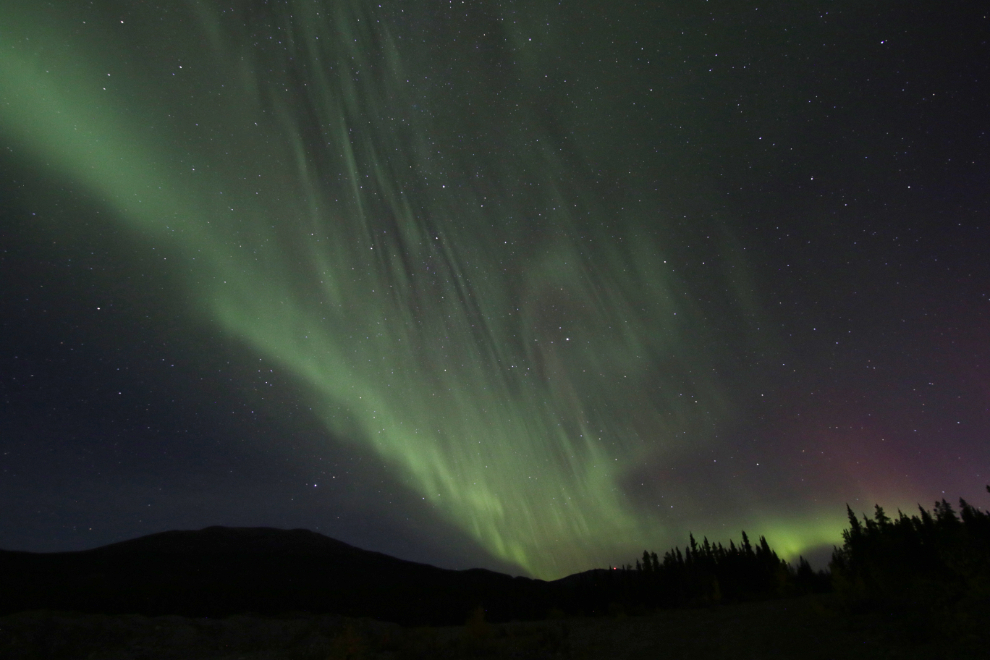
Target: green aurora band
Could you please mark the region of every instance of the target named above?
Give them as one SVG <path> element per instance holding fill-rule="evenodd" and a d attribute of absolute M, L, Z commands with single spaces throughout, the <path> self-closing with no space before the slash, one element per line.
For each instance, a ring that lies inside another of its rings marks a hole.
<path fill-rule="evenodd" d="M 455 51 L 444 24 L 359 2 L 292 2 L 255 14 L 248 2 L 236 14 L 219 12 L 206 3 L 95 20 L 80 8 L 1 10 L 4 46 L 0 59 L 0 129 L 11 142 L 110 209 L 143 242 L 169 245 L 187 256 L 189 299 L 201 315 L 297 376 L 330 433 L 378 454 L 411 488 L 494 555 L 540 577 L 553 578 L 673 542 L 660 517 L 636 510 L 621 483 L 631 468 L 704 448 L 734 409 L 717 365 L 728 350 L 716 330 L 757 314 L 744 262 L 728 231 L 712 223 L 704 229 L 720 257 L 706 282 L 690 282 L 665 260 L 678 235 L 653 202 L 631 206 L 629 190 L 607 195 L 583 182 L 600 146 L 565 127 L 599 122 L 594 107 L 541 110 L 545 59 L 555 46 L 547 33 L 539 50 L 528 41 L 538 21 L 494 15 L 471 23 L 482 54 Z M 747 519 L 787 555 L 837 539 L 843 518 L 795 517 L 785 520 L 766 510 Z M 439 45 L 408 35 L 435 29 Z"/>

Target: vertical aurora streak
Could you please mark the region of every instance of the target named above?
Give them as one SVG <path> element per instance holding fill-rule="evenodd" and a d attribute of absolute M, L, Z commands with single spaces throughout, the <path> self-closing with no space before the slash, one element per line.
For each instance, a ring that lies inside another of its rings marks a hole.
<path fill-rule="evenodd" d="M 677 226 L 648 189 L 594 186 L 594 144 L 567 128 L 597 122 L 595 109 L 541 108 L 542 54 L 527 42 L 537 23 L 494 15 L 475 22 L 477 53 L 447 50 L 453 31 L 441 20 L 362 2 L 295 2 L 266 10 L 247 2 L 225 13 L 198 2 L 168 14 L 154 10 L 81 29 L 71 8 L 58 16 L 2 10 L 9 44 L 0 57 L 1 131 L 23 149 L 112 210 L 140 241 L 171 244 L 187 257 L 189 302 L 199 314 L 296 375 L 331 434 L 371 450 L 401 474 L 404 482 L 495 555 L 542 577 L 558 577 L 667 540 L 662 520 L 631 505 L 623 481 L 635 468 L 704 449 L 735 409 L 719 370 L 726 357 L 755 341 L 742 330 L 730 340 L 721 329 L 749 324 L 757 310 L 742 253 L 719 222 Z M 832 540 L 842 526 L 839 517 L 791 523 L 779 535 L 785 552 Z M 677 269 L 670 255 L 682 241 L 705 238 L 716 262 Z"/>

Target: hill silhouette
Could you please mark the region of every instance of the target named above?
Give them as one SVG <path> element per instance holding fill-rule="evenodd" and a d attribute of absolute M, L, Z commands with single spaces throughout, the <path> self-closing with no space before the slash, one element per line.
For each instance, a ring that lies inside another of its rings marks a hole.
<path fill-rule="evenodd" d="M 582 572 L 552 582 L 516 577 L 482 569 L 448 570 L 364 550 L 308 530 L 211 527 L 196 531 L 163 532 L 86 551 L 58 553 L 0 552 L 0 650 L 30 649 L 26 657 L 78 658 L 80 649 L 128 648 L 120 657 L 214 657 L 218 649 L 282 649 L 287 644 L 302 657 L 354 657 L 353 648 L 375 649 L 409 658 L 474 657 L 545 657 L 576 652 L 579 657 L 619 657 L 617 649 L 665 649 L 680 657 L 724 657 L 726 648 L 782 650 L 776 657 L 876 657 L 880 650 L 897 648 L 898 657 L 984 657 L 990 633 L 984 624 L 990 614 L 990 514 L 961 500 L 959 513 L 944 500 L 912 517 L 899 512 L 893 520 L 877 505 L 873 519 L 847 511 L 850 525 L 832 556 L 831 572 L 815 571 L 802 559 L 795 567 L 781 559 L 763 536 L 753 544 L 744 532 L 740 543 L 689 539 L 689 545 L 659 554 L 646 551 L 632 564 Z M 153 647 L 158 655 L 130 651 Z"/>
<path fill-rule="evenodd" d="M 57 553 L 0 552 L 0 615 L 34 608 L 110 614 L 176 615 L 220 617 L 235 614 L 269 615 L 302 612 L 373 618 L 408 625 L 457 625 L 481 605 L 488 621 L 535 620 L 554 614 L 602 614 L 625 608 L 692 605 L 711 602 L 708 592 L 716 577 L 721 580 L 729 600 L 785 595 L 762 585 L 787 569 L 766 544 L 738 557 L 715 546 L 685 548 L 686 563 L 675 548 L 654 571 L 632 570 L 632 566 L 584 571 L 552 582 L 507 575 L 483 569 L 447 570 L 365 550 L 305 529 L 212 527 L 193 531 L 168 531 L 84 551 Z M 732 585 L 747 575 L 758 578 L 753 585 Z M 719 561 L 733 569 L 728 574 Z"/>
<path fill-rule="evenodd" d="M 216 617 L 242 613 L 269 614 L 299 611 L 370 617 L 407 624 L 460 624 L 470 611 L 482 604 L 493 620 L 541 618 L 555 603 L 555 590 L 546 582 L 478 569 L 459 571 L 443 569 L 361 549 L 311 531 L 295 529 L 209 527 L 198 531 L 168 531 L 85 551 L 54 553 L 0 551 L 0 573 L 5 587 L 0 594 L 0 614 L 39 608 L 115 614 L 134 613 L 152 616 L 166 614 Z"/>

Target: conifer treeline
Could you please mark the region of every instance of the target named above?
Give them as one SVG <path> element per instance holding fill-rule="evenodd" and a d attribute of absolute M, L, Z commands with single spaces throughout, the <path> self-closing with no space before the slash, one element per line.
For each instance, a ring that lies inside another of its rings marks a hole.
<path fill-rule="evenodd" d="M 828 571 L 815 571 L 802 556 L 795 567 L 782 560 L 762 536 L 754 546 L 744 531 L 739 546 L 730 540 L 728 547 L 704 539 L 700 545 L 691 534 L 688 547 L 671 549 L 660 559 L 656 553 L 647 551 L 634 563 L 609 572 L 606 591 L 614 602 L 641 607 L 673 607 L 770 598 L 834 590 L 848 602 L 881 601 L 929 607 L 950 606 L 963 600 L 990 600 L 990 512 L 979 510 L 960 498 L 960 514 L 944 499 L 930 512 L 919 506 L 919 515 L 909 517 L 901 511 L 893 521 L 878 504 L 873 519 L 863 516 L 862 523 L 847 505 L 850 528 L 843 532 L 843 546 L 834 550 Z"/>
<path fill-rule="evenodd" d="M 981 511 L 960 498 L 960 515 L 944 499 L 930 512 L 919 506 L 919 514 L 909 517 L 899 510 L 897 519 L 890 519 L 877 504 L 873 520 L 864 516 L 862 523 L 847 506 L 850 528 L 843 532 L 844 547 L 835 550 L 830 564 L 833 586 L 841 594 L 851 600 L 882 601 L 936 607 L 952 605 L 964 599 L 990 599 L 990 512 Z"/>
<path fill-rule="evenodd" d="M 725 600 L 735 601 L 775 597 L 828 589 L 828 576 L 825 572 L 816 573 L 804 558 L 800 558 L 796 570 L 779 557 L 762 535 L 754 547 L 744 531 L 741 542 L 738 546 L 730 539 L 728 549 L 720 543 L 711 544 L 706 537 L 699 546 L 692 533 L 683 554 L 678 547 L 667 552 L 659 562 L 655 553 L 643 553 L 642 561 L 635 562 L 646 594 L 656 593 L 652 600 L 662 606 L 708 603 L 715 603 Z"/>
<path fill-rule="evenodd" d="M 740 545 L 731 540 L 727 548 L 720 543 L 711 544 L 705 537 L 700 545 L 692 534 L 683 552 L 677 546 L 667 552 L 661 560 L 655 552 L 644 551 L 642 558 L 636 561 L 635 568 L 624 566 L 621 573 L 628 585 L 627 592 L 629 602 L 648 607 L 671 607 L 768 598 L 829 590 L 828 574 L 823 571 L 815 572 L 802 556 L 796 569 L 783 561 L 761 535 L 758 544 L 753 545 L 744 531 Z"/>

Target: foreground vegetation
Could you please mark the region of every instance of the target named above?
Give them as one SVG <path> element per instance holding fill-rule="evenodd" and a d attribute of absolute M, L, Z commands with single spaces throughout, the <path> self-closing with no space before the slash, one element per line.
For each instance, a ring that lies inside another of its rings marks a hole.
<path fill-rule="evenodd" d="M 218 620 L 168 617 L 85 615 L 40 611 L 0 617 L 0 657 L 12 660 L 74 660 L 78 658 L 169 660 L 433 660 L 476 658 L 532 660 L 547 658 L 630 660 L 781 659 L 834 660 L 882 659 L 985 658 L 990 636 L 984 628 L 965 626 L 956 631 L 924 617 L 894 616 L 882 610 L 849 612 L 837 594 L 812 594 L 798 597 L 733 604 L 658 610 L 637 615 L 617 614 L 593 617 L 567 617 L 534 622 L 487 623 L 477 615 L 461 626 L 407 627 L 372 620 L 301 614 L 272 617 L 233 616 Z M 986 622 L 990 614 L 986 607 L 971 613 Z"/>

